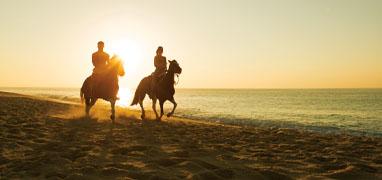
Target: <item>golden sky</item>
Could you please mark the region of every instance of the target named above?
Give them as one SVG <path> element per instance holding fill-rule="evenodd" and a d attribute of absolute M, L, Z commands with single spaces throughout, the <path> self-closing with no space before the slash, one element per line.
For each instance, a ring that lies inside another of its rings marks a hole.
<path fill-rule="evenodd" d="M 140 79 L 154 71 L 153 60 L 157 46 L 164 46 L 164 55 L 169 59 L 177 59 L 183 69 L 178 87 L 183 88 L 355 88 L 382 87 L 382 0 L 318 0 L 314 1 L 300 0 L 136 0 L 109 0 L 105 1 L 69 0 L 0 0 L 0 86 L 23 87 L 79 87 L 92 70 L 91 55 L 96 49 L 97 42 L 102 39 L 105 43 L 105 50 L 111 55 L 115 53 L 123 58 L 127 75 L 121 79 L 122 86 L 132 88 L 136 87 Z"/>

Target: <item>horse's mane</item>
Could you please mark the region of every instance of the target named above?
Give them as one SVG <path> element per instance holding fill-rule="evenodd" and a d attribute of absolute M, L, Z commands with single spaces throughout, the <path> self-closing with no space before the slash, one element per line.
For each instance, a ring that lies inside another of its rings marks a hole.
<path fill-rule="evenodd" d="M 109 65 L 112 66 L 118 65 L 117 64 L 122 62 L 122 59 L 119 57 L 115 55 L 109 60 Z"/>

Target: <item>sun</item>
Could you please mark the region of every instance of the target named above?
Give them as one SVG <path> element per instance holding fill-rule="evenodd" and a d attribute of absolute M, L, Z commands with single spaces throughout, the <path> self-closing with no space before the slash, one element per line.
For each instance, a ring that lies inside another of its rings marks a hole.
<path fill-rule="evenodd" d="M 119 99 L 116 104 L 119 106 L 126 107 L 130 106 L 131 101 L 132 103 L 133 95 L 133 90 L 132 92 L 129 88 L 123 87 L 122 87 L 119 89 L 118 96 L 121 99 Z"/>
<path fill-rule="evenodd" d="M 120 57 L 123 61 L 126 66 L 125 68 L 128 68 L 128 70 L 132 70 L 136 68 L 139 64 L 142 55 L 142 51 L 140 51 L 139 44 L 136 42 L 131 41 L 133 40 L 123 39 L 117 39 L 119 40 L 110 41 L 109 48 L 108 46 L 107 51 L 111 56 L 116 55 Z M 128 71 L 126 72 L 130 72 L 132 71 Z"/>
<path fill-rule="evenodd" d="M 111 40 L 107 48 L 105 48 L 106 52 L 110 54 L 110 56 L 117 55 L 122 59 L 125 70 L 126 73 L 124 77 L 120 78 L 119 84 L 120 88 L 118 93 L 119 101 L 117 101 L 117 105 L 125 107 L 128 106 L 132 99 L 133 93 L 128 87 L 126 79 L 130 79 L 135 76 L 136 72 L 142 65 L 142 59 L 143 53 L 141 50 L 139 43 L 128 39 L 120 38 L 115 40 Z"/>

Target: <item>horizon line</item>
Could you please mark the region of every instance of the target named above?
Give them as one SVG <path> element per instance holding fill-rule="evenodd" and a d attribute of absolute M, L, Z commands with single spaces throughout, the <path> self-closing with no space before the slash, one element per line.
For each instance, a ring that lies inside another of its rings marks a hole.
<path fill-rule="evenodd" d="M 266 90 L 275 89 L 286 90 L 291 89 L 289 90 L 298 89 L 382 89 L 382 87 L 308 87 L 304 88 L 300 87 L 282 88 L 268 88 L 264 87 L 250 88 L 233 88 L 215 87 L 185 87 L 181 88 L 175 88 L 177 89 L 194 90 L 192 89 L 199 90 L 257 90 Z M 73 89 L 77 88 L 80 89 L 80 87 L 76 87 L 66 86 L 67 87 L 59 86 L 0 86 L 0 88 L 42 88 L 40 89 L 46 88 L 65 89 Z M 132 88 L 130 89 L 134 89 L 136 88 Z"/>

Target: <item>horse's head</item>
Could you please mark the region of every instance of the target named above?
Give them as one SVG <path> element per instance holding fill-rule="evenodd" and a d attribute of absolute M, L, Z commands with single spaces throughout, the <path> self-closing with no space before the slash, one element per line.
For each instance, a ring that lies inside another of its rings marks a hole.
<path fill-rule="evenodd" d="M 173 72 L 175 74 L 181 74 L 182 70 L 182 68 L 181 68 L 176 60 L 169 60 L 169 64 L 170 63 L 168 71 L 171 72 Z"/>
<path fill-rule="evenodd" d="M 109 67 L 112 69 L 110 70 L 116 73 L 116 74 L 120 76 L 124 76 L 125 74 L 124 68 L 123 65 L 122 59 L 115 55 L 109 60 Z"/>

